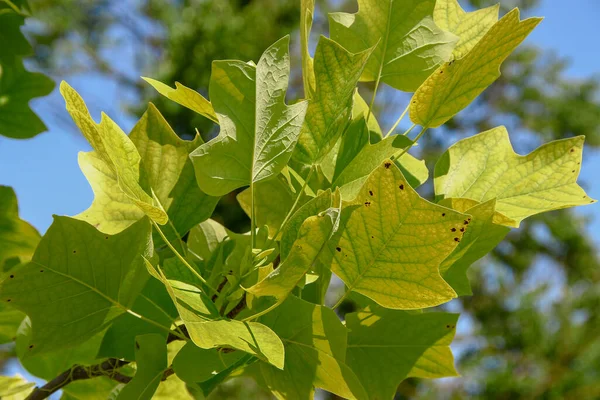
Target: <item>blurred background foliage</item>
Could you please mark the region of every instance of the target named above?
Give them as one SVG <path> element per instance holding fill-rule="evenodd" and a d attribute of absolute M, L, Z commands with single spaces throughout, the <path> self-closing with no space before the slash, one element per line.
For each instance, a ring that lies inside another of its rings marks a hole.
<path fill-rule="evenodd" d="M 444 308 L 463 313 L 455 346 L 458 369 L 464 377 L 434 382 L 410 379 L 399 386 L 397 399 L 462 399 L 587 399 L 600 398 L 600 265 L 598 252 L 585 229 L 587 221 L 580 215 L 567 210 L 530 218 L 488 257 L 470 269 L 474 296 L 455 300 Z M 209 121 L 160 97 L 138 77 L 141 73 L 169 84 L 179 81 L 206 95 L 212 59 L 256 60 L 266 47 L 288 33 L 298 36 L 299 0 L 151 0 L 121 1 L 99 0 L 30 0 L 35 20 L 27 29 L 35 51 L 34 62 L 38 68 L 56 78 L 67 78 L 84 74 L 98 75 L 116 82 L 122 95 L 118 106 L 135 117 L 141 115 L 147 101 L 153 101 L 180 135 L 188 138 L 198 129 L 207 140 L 216 130 Z M 502 77 L 467 109 L 441 129 L 431 131 L 419 147 L 431 168 L 440 153 L 453 141 L 501 124 L 507 125 L 519 152 L 529 151 L 543 142 L 575 135 L 585 135 L 588 148 L 600 147 L 600 119 L 599 82 L 595 77 L 573 80 L 566 77 L 567 60 L 525 44 L 503 64 Z M 386 88 L 379 93 L 376 114 L 389 116 L 379 122 L 389 128 L 410 97 Z M 233 194 L 222 199 L 216 217 L 235 231 L 248 230 L 248 220 L 237 204 Z M 327 11 L 356 11 L 355 0 L 319 0 L 313 31 L 314 42 L 318 33 L 327 33 Z M 255 385 L 239 381 L 226 384 L 213 397 L 221 399 L 260 398 Z M 292 80 L 288 96 L 293 99 L 302 96 L 298 40 L 293 40 Z M 538 0 L 504 0 L 502 13 L 517 5 L 526 14 L 540 4 Z M 493 4 L 494 0 L 461 0 L 464 8 L 479 8 Z M 93 98 L 102 101 L 102 93 L 87 93 Z M 63 111 L 62 103 L 53 105 L 57 114 Z M 371 87 L 361 88 L 369 99 Z M 432 189 L 424 186 L 422 194 L 427 195 Z"/>

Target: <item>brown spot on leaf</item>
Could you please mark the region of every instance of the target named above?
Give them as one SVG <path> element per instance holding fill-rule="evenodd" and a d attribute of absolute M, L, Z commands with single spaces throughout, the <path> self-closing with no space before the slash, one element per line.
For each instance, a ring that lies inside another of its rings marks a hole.
<path fill-rule="evenodd" d="M 455 236 L 454 241 L 459 242 L 460 242 L 460 240 L 457 236 L 456 238 Z"/>
<path fill-rule="evenodd" d="M 14 275 L 10 275 L 11 280 L 13 277 L 14 279 Z"/>
<path fill-rule="evenodd" d="M 336 250 L 339 252 L 341 252 L 342 248 L 341 250 L 341 247 L 337 246 L 339 247 L 336 247 Z"/>
<path fill-rule="evenodd" d="M 11 299 L 7 299 L 7 302 L 11 302 Z"/>
<path fill-rule="evenodd" d="M 404 185 L 402 184 L 400 184 L 399 187 L 400 190 L 404 190 Z"/>
<path fill-rule="evenodd" d="M 372 203 L 368 201 L 364 203 L 366 207 L 369 207 L 371 204 Z"/>
<path fill-rule="evenodd" d="M 73 254 L 76 254 L 78 252 L 75 250 L 73 250 Z"/>
<path fill-rule="evenodd" d="M 388 169 L 390 168 L 391 164 L 391 162 L 386 162 L 384 165 L 385 168 Z"/>
<path fill-rule="evenodd" d="M 29 349 L 33 349 L 34 345 L 32 344 L 33 345 L 29 345 Z"/>
<path fill-rule="evenodd" d="M 441 217 L 445 217 L 446 214 L 444 213 L 440 214 L 443 216 Z"/>
<path fill-rule="evenodd" d="M 456 232 L 457 229 L 456 228 L 452 228 L 451 230 L 452 232 Z"/>
<path fill-rule="evenodd" d="M 373 196 L 373 192 L 374 191 L 370 190 L 369 191 L 370 196 Z"/>
<path fill-rule="evenodd" d="M 464 225 L 468 225 L 469 223 L 469 221 L 468 220 L 464 220 Z"/>
<path fill-rule="evenodd" d="M 461 228 L 460 230 L 461 232 L 465 232 L 465 228 Z"/>

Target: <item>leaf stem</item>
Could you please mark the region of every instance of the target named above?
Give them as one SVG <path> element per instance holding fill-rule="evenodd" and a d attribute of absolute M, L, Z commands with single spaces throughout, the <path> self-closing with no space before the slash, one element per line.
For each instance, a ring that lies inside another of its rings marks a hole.
<path fill-rule="evenodd" d="M 220 294 L 217 290 L 211 287 L 208 283 L 185 259 L 173 246 L 168 240 L 156 222 L 152 221 L 155 228 L 156 228 L 160 235 L 167 244 L 171 250 L 179 259 L 213 294 Z"/>
<path fill-rule="evenodd" d="M 385 35 L 383 43 L 383 50 L 384 54 L 382 54 L 381 61 L 378 74 L 375 85 L 372 98 L 369 106 L 368 113 L 366 119 L 367 124 L 370 117 L 375 100 L 377 91 L 379 86 L 382 74 L 384 62 L 384 57 L 387 46 L 387 42 L 388 42 L 391 18 L 390 16 L 392 9 L 392 5 L 393 1 L 390 1 L 388 12 L 388 17 L 386 23 L 386 28 Z"/>
<path fill-rule="evenodd" d="M 254 202 L 255 197 L 254 184 L 253 179 L 250 183 L 251 201 L 251 249 L 254 251 L 256 238 L 255 239 L 256 233 L 256 225 L 255 206 Z"/>
<path fill-rule="evenodd" d="M 405 116 L 409 110 L 410 104 L 409 104 L 402 113 L 395 123 L 391 128 L 385 135 L 384 138 L 386 138 L 394 132 L 394 131 Z"/>
<path fill-rule="evenodd" d="M 336 310 L 343 302 L 351 292 L 352 291 L 347 289 L 345 292 L 335 304 L 332 308 L 334 310 Z"/>
<path fill-rule="evenodd" d="M 406 130 L 402 135 L 404 136 L 408 136 L 408 135 L 416 126 L 416 124 L 414 124 Z"/>
<path fill-rule="evenodd" d="M 424 127 L 414 140 L 412 144 L 403 150 L 397 155 L 393 155 L 391 158 L 392 160 L 397 159 L 399 159 L 401 157 L 411 149 L 418 141 L 424 134 L 427 130 L 429 128 L 425 127 Z"/>

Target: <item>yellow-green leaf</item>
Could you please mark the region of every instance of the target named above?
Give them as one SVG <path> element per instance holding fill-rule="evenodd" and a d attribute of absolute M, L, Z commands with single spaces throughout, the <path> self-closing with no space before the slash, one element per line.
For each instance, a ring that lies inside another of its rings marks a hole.
<path fill-rule="evenodd" d="M 464 11 L 457 0 L 437 0 L 434 12 L 434 21 L 440 28 L 453 33 L 460 38 L 453 51 L 454 59 L 458 59 L 464 57 L 479 41 L 485 34 L 498 20 L 499 4 L 471 12 Z"/>
<path fill-rule="evenodd" d="M 10 258 L 15 257 L 22 261 L 28 261 L 31 257 L 40 239 L 40 235 L 35 228 L 25 221 L 19 218 L 17 199 L 14 190 L 9 187 L 0 185 L 0 272 L 3 270 L 5 261 Z"/>
<path fill-rule="evenodd" d="M 66 102 L 66 108 L 81 131 L 96 152 L 99 159 L 105 162 L 116 178 L 119 187 L 130 200 L 154 221 L 160 224 L 166 224 L 168 220 L 167 214 L 147 191 L 147 187 L 142 180 L 140 169 L 141 158 L 134 144 L 118 126 L 115 122 L 103 113 L 100 124 L 96 124 L 92 118 L 82 98 L 73 88 L 63 81 L 60 86 L 60 90 Z"/>
<path fill-rule="evenodd" d="M 454 336 L 458 314 L 440 313 L 412 313 L 401 311 L 377 309 L 376 313 L 368 310 L 346 315 L 346 323 L 349 330 L 347 356 L 347 363 L 357 375 L 368 393 L 368 400 L 392 399 L 400 382 L 409 377 L 428 378 L 439 378 L 459 375 L 455 372 L 453 356 L 449 346 Z"/>
<path fill-rule="evenodd" d="M 532 215 L 547 211 L 587 204 L 595 203 L 576 182 L 581 165 L 584 137 L 580 136 L 556 141 L 544 145 L 527 155 L 523 156 L 516 154 L 511 146 L 508 133 L 505 127 L 499 127 L 460 141 L 448 149 L 436 164 L 434 184 L 436 195 L 448 198 L 465 198 L 481 202 L 496 198 L 496 211 L 515 221 L 517 226 L 524 219 Z"/>
<path fill-rule="evenodd" d="M 300 29 L 302 60 L 303 85 L 306 98 L 312 98 L 315 92 L 316 84 L 312 57 L 310 55 L 308 45 L 309 47 L 310 34 L 313 22 L 314 12 L 315 0 L 301 0 Z"/>
<path fill-rule="evenodd" d="M 175 81 L 175 89 L 159 81 L 145 77 L 141 77 L 162 95 L 179 104 L 205 117 L 218 124 L 219 122 L 211 103 L 199 93 Z"/>
<path fill-rule="evenodd" d="M 427 78 L 414 94 L 410 106 L 410 117 L 414 123 L 431 128 L 438 127 L 447 121 L 469 104 L 500 76 L 500 65 L 540 22 L 541 18 L 530 18 L 520 22 L 518 9 L 514 9 L 493 25 L 474 47 L 462 59 L 448 62 L 443 65 Z"/>
<path fill-rule="evenodd" d="M 329 15 L 331 38 L 352 52 L 358 52 L 377 45 L 361 77 L 361 81 L 382 81 L 397 89 L 405 91 L 413 91 L 441 64 L 450 59 L 455 43 L 459 40 L 456 36 L 439 28 L 433 20 L 435 0 L 358 0 L 359 10 L 357 14 L 333 13 Z"/>
<path fill-rule="evenodd" d="M 329 243 L 332 271 L 344 281 L 348 291 L 356 291 L 370 298 L 384 307 L 396 309 L 415 309 L 439 305 L 456 297 L 456 293 L 440 276 L 439 265 L 456 247 L 462 235 L 451 230 L 463 226 L 468 216 L 426 201 L 417 194 L 392 161 L 387 160 L 368 177 L 355 199 L 344 204 L 340 229 Z"/>

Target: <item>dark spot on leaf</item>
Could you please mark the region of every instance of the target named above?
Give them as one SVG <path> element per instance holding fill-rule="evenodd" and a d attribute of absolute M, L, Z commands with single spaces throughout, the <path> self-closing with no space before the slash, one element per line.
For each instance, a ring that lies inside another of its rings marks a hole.
<path fill-rule="evenodd" d="M 140 347 L 140 346 L 138 342 L 136 340 L 135 345 L 137 350 L 138 349 L 139 351 Z"/>
<path fill-rule="evenodd" d="M 442 70 L 441 69 L 440 74 L 443 74 L 444 71 Z"/>
<path fill-rule="evenodd" d="M 450 328 L 450 325 L 446 325 L 446 328 Z"/>
<path fill-rule="evenodd" d="M 373 191 L 371 190 L 369 190 L 369 193 L 372 197 L 373 195 Z"/>
<path fill-rule="evenodd" d="M 414 104 L 415 104 L 418 102 L 416 101 L 411 102 Z"/>
<path fill-rule="evenodd" d="M 302 246 L 300 245 L 296 245 L 296 247 L 298 250 L 302 250 Z"/>
<path fill-rule="evenodd" d="M 575 151 L 573 148 L 569 151 L 572 153 Z"/>
<path fill-rule="evenodd" d="M 13 277 L 14 279 L 14 275 L 10 275 L 11 280 Z"/>
<path fill-rule="evenodd" d="M 40 273 L 43 273 L 44 272 L 43 268 L 41 271 L 40 269 Z"/>
<path fill-rule="evenodd" d="M 105 236 L 105 239 L 109 239 L 109 236 Z"/>
<path fill-rule="evenodd" d="M 339 252 L 341 252 L 342 248 L 341 250 L 341 247 L 337 246 L 339 247 L 336 247 L 336 250 Z"/>
<path fill-rule="evenodd" d="M 444 213 L 442 213 L 442 217 L 445 217 L 446 214 Z"/>
<path fill-rule="evenodd" d="M 35 346 L 33 344 L 31 345 L 29 345 L 29 349 L 31 349 Z"/>
<path fill-rule="evenodd" d="M 11 302 L 11 299 L 7 299 L 7 302 Z"/>
<path fill-rule="evenodd" d="M 464 225 L 468 225 L 469 223 L 469 221 L 468 220 L 464 220 Z"/>
<path fill-rule="evenodd" d="M 390 162 L 386 162 L 384 165 L 385 168 L 388 169 L 390 169 L 388 168 L 392 165 L 391 164 Z"/>
<path fill-rule="evenodd" d="M 460 230 L 461 232 L 465 232 L 465 228 L 461 228 Z"/>
<path fill-rule="evenodd" d="M 73 254 L 76 254 L 78 252 L 75 250 L 73 250 Z"/>
<path fill-rule="evenodd" d="M 400 190 L 404 190 L 404 185 L 402 184 L 400 184 L 399 187 Z"/>
<path fill-rule="evenodd" d="M 366 207 L 369 207 L 371 204 L 372 203 L 368 201 L 364 203 Z"/>
<path fill-rule="evenodd" d="M 456 228 L 452 228 L 451 230 L 452 232 L 456 232 Z"/>
<path fill-rule="evenodd" d="M 572 170 L 573 173 L 577 172 L 575 171 L 577 170 Z"/>
<path fill-rule="evenodd" d="M 374 236 L 371 236 L 372 239 L 374 239 Z"/>
<path fill-rule="evenodd" d="M 457 236 L 456 238 L 455 236 L 454 241 L 459 242 L 460 242 L 460 240 Z"/>

